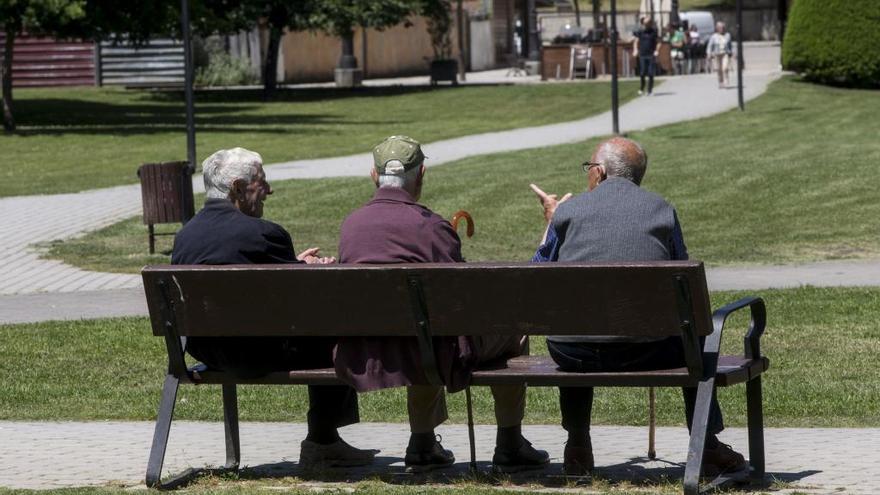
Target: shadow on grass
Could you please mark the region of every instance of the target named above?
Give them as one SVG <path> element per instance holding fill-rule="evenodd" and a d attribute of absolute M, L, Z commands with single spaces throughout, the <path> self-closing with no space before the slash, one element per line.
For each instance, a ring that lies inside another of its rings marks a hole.
<path fill-rule="evenodd" d="M 183 105 L 142 102 L 106 102 L 67 98 L 49 98 L 20 100 L 16 104 L 16 110 L 20 116 L 17 129 L 14 135 L 25 136 L 71 134 L 111 134 L 115 135 L 148 134 L 181 130 L 186 123 Z M 297 133 L 321 133 L 310 128 L 316 126 L 360 125 L 369 126 L 384 125 L 397 122 L 402 119 L 389 120 L 365 119 L 357 115 L 337 115 L 293 112 L 290 107 L 279 108 L 277 112 L 257 114 L 244 112 L 273 109 L 264 105 L 222 105 L 219 101 L 213 104 L 200 101 L 196 107 L 196 125 L 199 131 L 212 132 L 283 133 L 290 132 L 294 126 Z"/>
<path fill-rule="evenodd" d="M 356 468 L 305 468 L 292 461 L 287 461 L 245 467 L 239 470 L 220 468 L 191 469 L 167 479 L 160 488 L 168 490 L 185 488 L 206 478 L 220 478 L 226 480 L 257 480 L 291 478 L 304 482 L 339 483 L 355 483 L 365 481 L 380 481 L 391 485 L 408 486 L 419 486 L 427 484 L 441 484 L 453 486 L 478 483 L 493 486 L 507 486 L 511 485 L 530 486 L 538 485 L 544 488 L 565 488 L 595 485 L 599 487 L 622 488 L 657 489 L 671 485 L 679 485 L 684 475 L 684 465 L 659 459 L 651 461 L 643 457 L 636 457 L 620 464 L 598 467 L 594 475 L 581 477 L 563 475 L 561 462 L 550 463 L 544 469 L 511 474 L 501 474 L 493 471 L 490 462 L 478 462 L 476 471 L 471 471 L 468 462 L 459 462 L 449 468 L 421 474 L 407 473 L 400 458 L 379 456 L 371 466 Z M 731 474 L 715 481 L 713 486 L 715 490 L 761 491 L 778 482 L 793 483 L 820 472 L 815 470 L 788 473 L 780 472 L 767 473 L 763 482 L 750 481 L 745 472 Z"/>
<path fill-rule="evenodd" d="M 397 96 L 413 94 L 421 94 L 437 91 L 445 91 L 475 86 L 482 87 L 498 87 L 513 86 L 513 83 L 489 83 L 477 85 L 459 86 L 444 85 L 432 86 L 428 85 L 366 86 L 355 88 L 313 88 L 279 89 L 267 98 L 261 89 L 248 88 L 242 89 L 196 90 L 195 97 L 197 102 L 250 103 L 295 102 L 317 102 L 358 98 Z M 183 92 L 179 90 L 166 90 L 164 91 L 151 91 L 145 94 L 143 98 L 164 102 L 179 102 L 183 104 Z"/>
<path fill-rule="evenodd" d="M 138 103 L 113 103 L 56 98 L 39 100 L 25 100 L 18 103 L 18 112 L 22 115 L 15 135 L 24 136 L 72 134 L 128 135 L 161 133 L 182 130 L 185 125 L 184 109 L 162 104 Z M 260 108 L 256 106 L 234 106 L 214 104 L 200 104 L 197 108 L 196 124 L 200 132 L 264 133 L 289 133 L 296 127 L 296 133 L 317 134 L 328 131 L 313 128 L 317 126 L 334 126 L 350 124 L 373 126 L 392 124 L 402 120 L 398 118 L 387 120 L 363 120 L 355 116 L 338 116 L 315 114 L 299 114 L 288 111 L 270 114 L 242 114 L 238 112 Z"/>

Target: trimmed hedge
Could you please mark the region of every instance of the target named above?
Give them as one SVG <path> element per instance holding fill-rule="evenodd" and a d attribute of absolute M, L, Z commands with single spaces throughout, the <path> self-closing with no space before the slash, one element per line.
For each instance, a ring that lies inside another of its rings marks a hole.
<path fill-rule="evenodd" d="M 880 87 L 880 0 L 793 0 L 783 44 L 783 65 L 786 69 L 802 73 L 807 79 L 826 84 L 859 87 Z"/>

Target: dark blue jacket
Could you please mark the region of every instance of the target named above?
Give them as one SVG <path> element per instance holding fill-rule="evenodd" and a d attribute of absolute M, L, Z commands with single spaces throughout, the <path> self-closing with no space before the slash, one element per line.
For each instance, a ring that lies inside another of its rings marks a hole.
<path fill-rule="evenodd" d="M 285 229 L 275 223 L 246 215 L 237 209 L 230 201 L 223 199 L 207 199 L 204 208 L 187 223 L 176 235 L 171 264 L 262 264 L 299 263 L 295 255 L 290 235 Z"/>
<path fill-rule="evenodd" d="M 207 199 L 204 208 L 179 230 L 175 238 L 171 264 L 205 264 L 212 265 L 301 263 L 296 258 L 290 235 L 285 229 L 274 223 L 247 215 L 238 210 L 230 201 L 223 199 Z M 287 348 L 291 347 L 290 339 L 279 337 L 192 337 L 187 340 L 187 351 L 197 359 L 213 368 L 230 371 L 244 378 L 256 377 L 277 369 L 290 369 L 285 354 Z M 326 358 L 327 362 L 321 366 L 330 366 L 331 355 L 328 351 Z"/>

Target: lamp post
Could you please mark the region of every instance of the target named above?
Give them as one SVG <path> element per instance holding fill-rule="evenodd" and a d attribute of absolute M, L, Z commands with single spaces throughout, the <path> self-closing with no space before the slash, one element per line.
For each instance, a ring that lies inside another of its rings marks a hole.
<path fill-rule="evenodd" d="M 539 36 L 537 25 L 537 13 L 535 5 L 535 0 L 526 0 L 526 34 L 527 38 L 526 45 L 528 47 L 527 56 L 528 59 L 534 61 L 539 60 L 540 57 L 541 43 Z"/>
<path fill-rule="evenodd" d="M 186 113 L 187 157 L 191 173 L 194 173 L 196 165 L 196 150 L 194 116 L 193 74 L 192 45 L 189 12 L 189 4 L 188 0 L 181 0 L 181 22 L 184 50 L 185 78 L 184 85 Z"/>
<path fill-rule="evenodd" d="M 619 124 L 618 109 L 619 105 L 618 92 L 618 73 L 617 68 L 618 64 L 617 55 L 617 36 L 618 38 L 616 16 L 617 18 L 616 0 L 611 0 L 611 25 L 610 29 L 611 47 L 610 67 L 612 75 L 611 95 L 613 134 L 619 134 Z"/>
<path fill-rule="evenodd" d="M 744 111 L 743 80 L 742 73 L 744 61 L 743 49 L 742 10 L 742 0 L 736 0 L 736 7 L 737 41 L 737 71 L 738 101 L 741 112 Z"/>

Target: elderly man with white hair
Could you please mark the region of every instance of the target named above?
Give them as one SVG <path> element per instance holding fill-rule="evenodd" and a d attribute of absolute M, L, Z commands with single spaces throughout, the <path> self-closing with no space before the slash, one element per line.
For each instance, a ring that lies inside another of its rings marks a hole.
<path fill-rule="evenodd" d="M 719 88 L 724 88 L 729 81 L 729 66 L 732 49 L 731 37 L 730 33 L 726 32 L 725 24 L 720 21 L 716 23 L 715 31 L 708 40 L 707 49 L 707 58 L 709 58 L 718 74 L 718 78 Z"/>
<path fill-rule="evenodd" d="M 289 233 L 279 225 L 262 219 L 264 201 L 273 191 L 266 179 L 260 154 L 241 148 L 216 151 L 202 163 L 206 193 L 205 206 L 176 234 L 172 256 L 172 264 L 247 264 L 326 263 L 336 261 L 332 258 L 318 258 L 318 248 L 310 248 L 296 256 Z M 242 377 L 258 376 L 275 371 L 332 367 L 332 354 L 336 339 L 314 338 L 232 337 L 193 337 L 187 340 L 187 352 L 211 368 L 232 372 Z M 371 463 L 377 451 L 356 449 L 340 439 L 337 428 L 359 422 L 357 394 L 350 386 L 309 386 L 308 435 L 301 445 L 300 464 L 331 466 L 357 466 Z M 229 287 L 235 291 L 243 288 Z"/>
<path fill-rule="evenodd" d="M 640 187 L 648 162 L 647 154 L 637 142 L 621 137 L 614 137 L 600 143 L 589 160 L 580 165 L 587 176 L 587 192 L 574 196 L 568 194 L 558 199 L 556 195 L 547 194 L 532 183 L 532 189 L 541 201 L 548 226 L 542 243 L 532 260 L 536 262 L 592 262 L 672 260 L 688 260 L 688 255 L 675 209 L 661 197 Z M 547 336 L 548 352 L 562 370 L 572 372 L 635 371 L 685 367 L 684 349 L 681 337 L 655 339 L 621 336 Z M 593 387 L 560 387 L 560 405 L 563 428 L 568 432 L 563 465 L 566 474 L 582 475 L 593 470 L 594 464 L 590 433 L 590 424 L 593 396 Z M 703 464 L 704 474 L 713 475 L 746 467 L 743 456 L 719 441 L 716 435 L 724 429 L 720 407 L 713 395 Z M 683 388 L 686 418 L 690 428 L 696 400 L 696 388 Z"/>
<path fill-rule="evenodd" d="M 370 173 L 377 190 L 368 203 L 348 216 L 341 227 L 339 253 L 341 263 L 386 264 L 395 263 L 463 262 L 460 239 L 449 222 L 419 203 L 426 170 L 420 144 L 408 136 L 390 136 L 373 150 L 373 166 Z M 415 337 L 405 338 L 340 338 L 335 357 L 337 374 L 361 391 L 408 386 L 408 409 L 411 434 L 404 462 L 408 471 L 419 472 L 450 466 L 455 458 L 451 451 L 444 449 L 433 429 L 447 419 L 444 388 L 428 384 Z M 525 409 L 525 386 L 492 386 L 497 426 L 496 447 L 492 463 L 497 470 L 508 472 L 543 468 L 550 458 L 545 451 L 537 450 L 522 436 L 521 427 Z M 433 340 L 438 370 L 447 389 L 452 392 L 460 390 L 469 383 L 471 370 L 481 363 L 509 358 L 521 354 L 525 340 L 515 337 L 462 337 L 439 337 Z"/>

